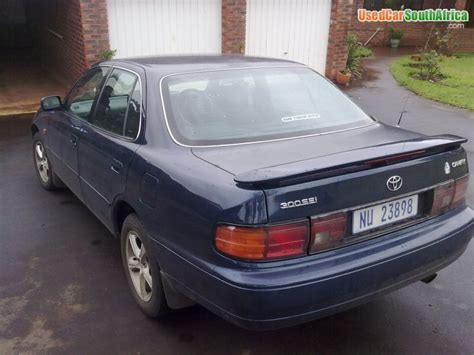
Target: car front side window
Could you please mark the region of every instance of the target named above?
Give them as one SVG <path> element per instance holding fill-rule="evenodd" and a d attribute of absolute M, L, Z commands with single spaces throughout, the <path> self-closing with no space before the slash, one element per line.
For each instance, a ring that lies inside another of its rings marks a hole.
<path fill-rule="evenodd" d="M 140 87 L 138 78 L 134 73 L 119 69 L 114 69 L 103 87 L 102 92 L 95 109 L 95 113 L 91 118 L 90 122 L 94 125 L 117 135 L 123 136 L 134 139 L 138 131 L 139 118 L 141 101 Z"/>
<path fill-rule="evenodd" d="M 93 104 L 94 101 L 100 91 L 104 79 L 107 75 L 109 67 L 98 67 L 93 69 L 92 69 L 83 76 L 72 89 L 68 97 L 66 105 L 67 109 L 75 115 L 83 119 L 88 120 L 90 117 Z"/>

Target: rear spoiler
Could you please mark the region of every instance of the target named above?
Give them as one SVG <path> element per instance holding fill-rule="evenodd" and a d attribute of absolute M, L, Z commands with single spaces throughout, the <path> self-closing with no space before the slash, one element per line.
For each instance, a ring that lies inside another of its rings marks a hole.
<path fill-rule="evenodd" d="M 235 175 L 234 180 L 241 186 L 255 187 L 282 186 L 330 177 L 392 164 L 459 148 L 467 139 L 452 135 L 439 135 L 419 138 L 374 146 L 342 152 L 290 163 L 257 169 Z"/>

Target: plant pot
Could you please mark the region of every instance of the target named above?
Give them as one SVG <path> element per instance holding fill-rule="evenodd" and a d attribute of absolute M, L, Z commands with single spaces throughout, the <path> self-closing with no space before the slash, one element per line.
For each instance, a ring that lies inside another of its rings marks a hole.
<path fill-rule="evenodd" d="M 348 85 L 351 78 L 351 74 L 349 73 L 345 74 L 340 71 L 337 74 L 336 79 L 337 83 L 343 85 Z"/>
<path fill-rule="evenodd" d="M 400 44 L 400 39 L 390 39 L 390 44 L 391 48 L 398 48 Z"/>

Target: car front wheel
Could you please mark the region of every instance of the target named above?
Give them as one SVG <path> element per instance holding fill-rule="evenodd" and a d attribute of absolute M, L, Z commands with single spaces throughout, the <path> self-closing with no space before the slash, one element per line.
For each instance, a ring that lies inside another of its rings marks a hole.
<path fill-rule="evenodd" d="M 33 157 L 35 165 L 37 175 L 42 186 L 47 190 L 53 190 L 62 187 L 62 185 L 58 177 L 54 174 L 53 168 L 49 159 L 47 155 L 45 147 L 42 141 L 39 133 L 36 133 L 33 138 Z"/>
<path fill-rule="evenodd" d="M 161 280 L 159 266 L 152 257 L 145 238 L 145 228 L 135 214 L 131 214 L 124 221 L 121 233 L 121 247 L 123 264 L 127 278 L 132 294 L 142 311 L 147 315 L 151 317 L 158 317 L 167 313 L 168 309 Z"/>

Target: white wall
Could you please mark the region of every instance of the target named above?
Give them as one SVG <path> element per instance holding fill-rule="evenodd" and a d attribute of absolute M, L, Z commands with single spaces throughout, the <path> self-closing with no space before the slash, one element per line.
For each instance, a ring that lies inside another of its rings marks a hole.
<path fill-rule="evenodd" d="M 303 63 L 324 74 L 325 70 L 330 20 L 331 0 L 247 0 L 246 45 L 246 54 L 251 55 L 281 58 L 288 59 Z"/>
<path fill-rule="evenodd" d="M 221 53 L 221 0 L 107 0 L 110 43 L 110 48 L 117 50 L 116 58 L 120 58 L 132 56 L 190 53 Z"/>

